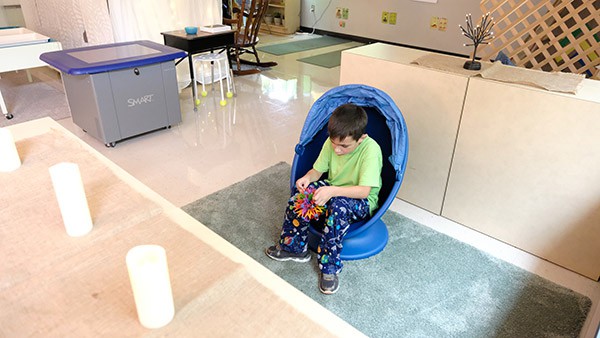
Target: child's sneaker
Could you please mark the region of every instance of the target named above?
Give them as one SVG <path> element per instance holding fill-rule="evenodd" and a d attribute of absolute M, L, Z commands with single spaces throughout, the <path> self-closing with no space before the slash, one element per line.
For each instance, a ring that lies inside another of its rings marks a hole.
<path fill-rule="evenodd" d="M 328 274 L 320 273 L 319 284 L 319 288 L 322 293 L 327 294 L 332 294 L 336 292 L 339 288 L 339 279 L 337 274 Z"/>
<path fill-rule="evenodd" d="M 272 259 L 279 261 L 286 261 L 290 260 L 298 262 L 308 262 L 311 258 L 310 252 L 308 250 L 302 253 L 294 253 L 288 252 L 280 248 L 278 244 L 273 246 L 269 247 L 265 250 L 266 255 Z"/>

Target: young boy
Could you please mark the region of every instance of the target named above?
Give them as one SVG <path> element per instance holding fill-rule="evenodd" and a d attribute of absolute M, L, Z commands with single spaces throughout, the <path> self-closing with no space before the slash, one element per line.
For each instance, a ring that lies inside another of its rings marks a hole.
<path fill-rule="evenodd" d="M 306 242 L 310 221 L 296 214 L 293 207 L 298 192 L 302 193 L 310 186 L 315 188 L 313 199 L 317 205 L 325 206 L 324 217 L 318 217 L 323 227 L 323 234 L 317 250 L 317 257 L 320 270 L 319 287 L 324 294 L 333 294 L 339 289 L 338 273 L 343 269 L 340 257 L 343 238 L 350 224 L 368 218 L 378 207 L 378 195 L 381 185 L 382 154 L 379 145 L 365 133 L 367 122 L 367 115 L 363 108 L 352 104 L 344 104 L 335 109 L 328 123 L 329 138 L 325 142 L 318 157 L 310 171 L 296 181 L 297 192 L 290 198 L 286 210 L 279 243 L 266 249 L 266 255 L 275 260 L 282 261 L 291 260 L 306 263 L 311 258 Z M 328 180 L 319 180 L 324 172 L 328 172 Z"/>

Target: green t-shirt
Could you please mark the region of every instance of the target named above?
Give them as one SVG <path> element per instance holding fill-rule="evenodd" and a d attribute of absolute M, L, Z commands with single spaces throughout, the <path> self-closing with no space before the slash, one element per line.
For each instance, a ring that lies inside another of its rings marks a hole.
<path fill-rule="evenodd" d="M 376 141 L 367 136 L 352 153 L 339 156 L 334 151 L 333 146 L 329 138 L 325 142 L 318 157 L 313 166 L 314 169 L 322 173 L 328 172 L 328 177 L 327 182 L 334 186 L 368 186 L 372 187 L 367 198 L 369 203 L 371 216 L 378 207 L 378 194 L 382 184 L 381 178 L 382 160 L 382 155 L 381 150 Z"/>

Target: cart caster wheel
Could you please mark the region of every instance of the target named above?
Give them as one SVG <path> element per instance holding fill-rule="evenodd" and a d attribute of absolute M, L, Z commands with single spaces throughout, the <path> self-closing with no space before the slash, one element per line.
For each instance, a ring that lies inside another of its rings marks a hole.
<path fill-rule="evenodd" d="M 199 106 L 200 105 L 200 101 L 201 100 L 197 99 L 195 101 L 195 106 Z"/>
<path fill-rule="evenodd" d="M 7 117 L 5 118 L 9 120 L 12 119 L 14 117 L 13 114 L 8 114 L 4 116 Z"/>
<path fill-rule="evenodd" d="M 232 98 L 233 97 L 233 93 L 231 92 L 227 92 L 226 95 L 227 98 Z"/>
<path fill-rule="evenodd" d="M 206 97 L 208 93 L 206 91 L 202 91 L 201 94 L 202 97 Z"/>
<path fill-rule="evenodd" d="M 220 103 L 221 106 L 225 106 L 227 103 L 227 101 L 225 100 L 221 100 Z"/>
<path fill-rule="evenodd" d="M 105 146 L 109 148 L 114 148 L 116 144 L 116 142 L 112 142 L 110 143 L 106 143 Z"/>

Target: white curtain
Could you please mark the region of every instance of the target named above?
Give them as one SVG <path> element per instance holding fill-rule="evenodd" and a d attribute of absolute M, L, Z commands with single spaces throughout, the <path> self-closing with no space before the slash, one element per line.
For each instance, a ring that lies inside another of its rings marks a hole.
<path fill-rule="evenodd" d="M 140 40 L 150 40 L 160 44 L 164 42 L 161 32 L 183 29 L 187 26 L 202 26 L 222 23 L 222 4 L 220 0 L 108 0 L 115 42 L 120 42 Z M 182 62 L 176 67 L 179 91 L 188 86 L 191 82 L 189 71 L 188 62 Z"/>
<path fill-rule="evenodd" d="M 220 0 L 108 0 L 110 15 L 113 27 L 115 42 L 119 42 L 139 40 L 149 40 L 163 44 L 161 32 L 182 29 L 187 26 L 201 26 L 222 23 L 222 4 Z"/>

